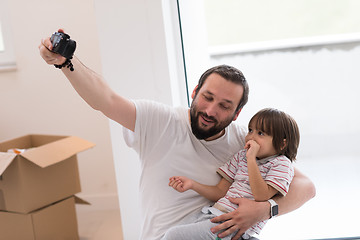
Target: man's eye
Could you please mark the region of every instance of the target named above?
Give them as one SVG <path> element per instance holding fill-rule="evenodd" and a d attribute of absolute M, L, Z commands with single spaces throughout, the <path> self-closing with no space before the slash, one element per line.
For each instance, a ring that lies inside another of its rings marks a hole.
<path fill-rule="evenodd" d="M 226 110 L 229 109 L 229 106 L 228 106 L 221 104 L 220 105 L 221 108 Z"/>
<path fill-rule="evenodd" d="M 211 101 L 212 99 L 212 97 L 204 95 L 203 94 L 204 98 L 208 101 Z"/>

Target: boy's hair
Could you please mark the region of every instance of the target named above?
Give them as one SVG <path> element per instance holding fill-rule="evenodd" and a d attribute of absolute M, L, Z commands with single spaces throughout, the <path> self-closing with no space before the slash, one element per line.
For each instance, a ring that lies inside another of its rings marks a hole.
<path fill-rule="evenodd" d="M 238 69 L 234 67 L 226 65 L 220 65 L 211 68 L 204 72 L 201 76 L 198 82 L 198 86 L 196 90 L 195 95 L 197 95 L 197 94 L 203 85 L 205 81 L 210 74 L 214 73 L 218 74 L 227 80 L 240 85 L 243 87 L 243 95 L 241 99 L 239 104 L 236 109 L 236 112 L 244 107 L 248 100 L 249 91 L 249 87 L 247 82 L 242 72 Z"/>
<path fill-rule="evenodd" d="M 253 123 L 256 128 L 273 137 L 273 146 L 277 153 L 281 155 L 285 155 L 287 157 L 292 161 L 296 160 L 297 151 L 299 144 L 300 140 L 300 136 L 298 126 L 295 120 L 289 115 L 279 110 L 271 108 L 265 108 L 256 113 L 250 120 L 249 125 Z"/>

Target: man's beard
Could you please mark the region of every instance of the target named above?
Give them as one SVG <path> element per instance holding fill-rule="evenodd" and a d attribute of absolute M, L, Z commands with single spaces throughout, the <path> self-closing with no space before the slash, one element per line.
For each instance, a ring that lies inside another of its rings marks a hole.
<path fill-rule="evenodd" d="M 229 118 L 224 121 L 219 123 L 214 117 L 210 116 L 209 117 L 206 113 L 197 111 L 197 109 L 193 101 L 191 105 L 190 112 L 190 117 L 192 133 L 194 134 L 197 139 L 207 139 L 219 133 L 227 127 L 232 121 L 234 116 L 229 117 Z M 199 119 L 202 115 L 203 116 L 213 121 L 214 125 L 214 126 L 206 130 L 201 129 L 199 125 Z"/>

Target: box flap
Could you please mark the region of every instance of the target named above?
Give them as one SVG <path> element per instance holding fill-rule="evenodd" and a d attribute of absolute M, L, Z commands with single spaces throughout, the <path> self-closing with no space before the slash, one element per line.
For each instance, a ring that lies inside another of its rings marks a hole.
<path fill-rule="evenodd" d="M 8 153 L 0 152 L 0 176 L 1 176 L 13 160 L 16 156 L 16 154 L 14 153 Z"/>
<path fill-rule="evenodd" d="M 78 197 L 79 196 L 74 195 L 75 201 L 76 204 L 91 205 L 89 202 L 83 199 Z"/>
<path fill-rule="evenodd" d="M 88 141 L 75 136 L 71 136 L 60 140 L 43 145 L 39 147 L 33 148 L 21 154 L 20 155 L 37 165 L 43 168 L 54 164 L 62 161 L 78 153 L 95 146 L 96 145 Z"/>
<path fill-rule="evenodd" d="M 0 145 L 0 151 L 3 152 L 7 152 L 8 150 L 12 148 L 16 148 L 27 149 L 33 147 L 31 144 L 31 136 L 29 135 L 25 135 L 27 136 L 24 136 L 9 140 L 1 142 Z"/>

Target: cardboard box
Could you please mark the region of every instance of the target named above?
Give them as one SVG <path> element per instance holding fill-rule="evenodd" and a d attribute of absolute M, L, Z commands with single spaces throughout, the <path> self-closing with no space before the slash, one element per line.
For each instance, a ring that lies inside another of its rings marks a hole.
<path fill-rule="evenodd" d="M 94 146 L 94 144 L 80 138 L 72 136 L 68 137 L 64 136 L 40 135 L 28 135 L 1 143 L 0 144 L 0 210 L 21 213 L 28 213 L 35 210 L 71 196 L 81 191 L 77 160 L 76 154 Z M 8 153 L 7 151 L 12 148 L 29 149 L 21 154 Z"/>
<path fill-rule="evenodd" d="M 78 240 L 79 238 L 75 204 L 78 198 L 73 196 L 66 199 L 30 213 L 26 214 L 0 211 L 0 240 Z"/>

